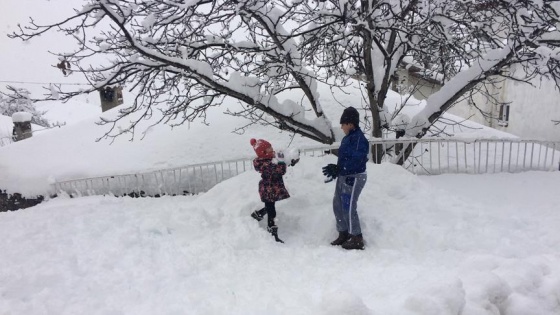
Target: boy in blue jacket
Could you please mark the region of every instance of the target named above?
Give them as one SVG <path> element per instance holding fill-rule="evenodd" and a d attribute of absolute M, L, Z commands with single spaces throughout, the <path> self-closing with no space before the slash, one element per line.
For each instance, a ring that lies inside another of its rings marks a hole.
<path fill-rule="evenodd" d="M 336 246 L 340 245 L 345 249 L 364 249 L 364 245 L 357 208 L 357 202 L 360 194 L 367 180 L 366 167 L 366 163 L 368 159 L 369 144 L 359 126 L 359 113 L 354 107 L 349 107 L 344 110 L 340 120 L 341 128 L 345 134 L 338 151 L 338 160 L 337 164 L 329 164 L 323 168 L 323 174 L 329 177 L 329 181 L 337 178 L 336 187 L 333 202 L 333 209 L 336 221 L 336 227 L 339 234 L 338 238 L 330 244 Z"/>

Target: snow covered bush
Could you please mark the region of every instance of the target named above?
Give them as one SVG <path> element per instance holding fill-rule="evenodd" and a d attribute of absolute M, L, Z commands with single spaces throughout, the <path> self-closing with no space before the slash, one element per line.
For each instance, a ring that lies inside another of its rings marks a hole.
<path fill-rule="evenodd" d="M 0 94 L 0 115 L 3 115 L 11 117 L 16 113 L 20 112 L 24 112 L 28 113 L 32 115 L 31 123 L 41 126 L 46 127 L 50 126 L 49 122 L 43 117 L 44 112 L 37 110 L 29 96 L 30 94 L 28 90 L 24 89 L 19 89 L 10 87 L 12 94 L 8 95 L 4 94 L 5 95 Z"/>

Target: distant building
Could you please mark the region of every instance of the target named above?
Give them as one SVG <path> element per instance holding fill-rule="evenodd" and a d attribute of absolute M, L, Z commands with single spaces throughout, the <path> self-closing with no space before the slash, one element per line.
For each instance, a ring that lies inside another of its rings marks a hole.
<path fill-rule="evenodd" d="M 23 112 L 17 112 L 12 115 L 13 124 L 14 124 L 12 133 L 13 141 L 20 141 L 32 137 L 32 129 L 31 125 L 32 115 L 31 113 Z"/>
<path fill-rule="evenodd" d="M 554 123 L 553 120 L 560 120 L 560 93 L 552 81 L 546 79 L 531 81 L 534 86 L 508 79 L 502 80 L 493 86 L 487 85 L 486 87 L 496 100 L 489 100 L 480 94 L 473 96 L 474 102 L 467 100 L 462 100 L 455 105 L 447 112 L 481 124 L 528 139 L 555 141 L 560 141 L 560 125 Z M 398 69 L 395 74 L 393 89 L 399 93 L 408 92 L 403 90 L 409 89 L 415 98 L 424 100 L 441 88 L 441 84 L 438 80 L 422 76 L 420 68 L 408 65 L 406 69 Z"/>
<path fill-rule="evenodd" d="M 99 90 L 102 112 L 109 110 L 119 105 L 123 104 L 123 98 L 122 87 L 118 86 L 113 87 L 108 86 Z"/>

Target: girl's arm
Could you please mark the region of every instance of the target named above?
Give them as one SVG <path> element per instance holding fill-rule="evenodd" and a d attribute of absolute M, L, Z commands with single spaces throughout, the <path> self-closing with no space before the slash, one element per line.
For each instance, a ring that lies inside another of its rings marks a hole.
<path fill-rule="evenodd" d="M 264 161 L 262 160 L 258 161 L 255 158 L 254 163 L 255 169 L 259 172 L 266 176 L 281 175 L 281 176 L 285 174 L 286 172 L 286 168 L 287 168 L 285 163 L 274 164 L 271 160 Z"/>

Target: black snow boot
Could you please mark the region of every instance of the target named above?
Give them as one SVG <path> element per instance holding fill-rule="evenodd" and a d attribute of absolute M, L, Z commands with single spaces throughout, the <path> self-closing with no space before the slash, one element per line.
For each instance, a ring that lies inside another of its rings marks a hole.
<path fill-rule="evenodd" d="M 264 208 L 260 210 L 257 210 L 251 213 L 251 217 L 258 221 L 261 221 L 263 219 L 267 212 L 265 208 Z"/>
<path fill-rule="evenodd" d="M 344 232 L 339 232 L 339 235 L 337 239 L 330 243 L 332 244 L 330 245 L 337 246 L 341 245 L 349 239 L 350 235 L 347 231 L 342 231 Z"/>
<path fill-rule="evenodd" d="M 350 237 L 347 241 L 342 244 L 343 249 L 351 250 L 356 249 L 363 250 L 365 247 L 363 240 L 362 234 L 357 234 L 359 235 L 350 235 Z"/>
<path fill-rule="evenodd" d="M 274 236 L 276 242 L 284 243 L 280 238 L 279 240 L 278 233 L 278 227 L 276 226 L 268 226 L 267 230 L 268 230 L 269 234 L 270 232 L 272 236 Z"/>

